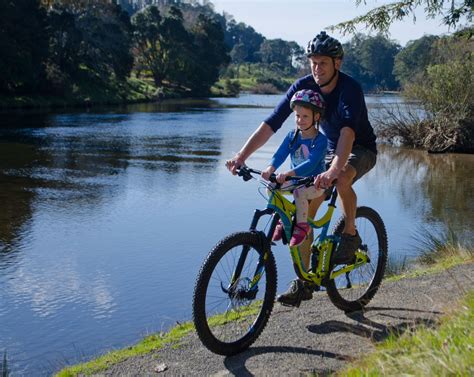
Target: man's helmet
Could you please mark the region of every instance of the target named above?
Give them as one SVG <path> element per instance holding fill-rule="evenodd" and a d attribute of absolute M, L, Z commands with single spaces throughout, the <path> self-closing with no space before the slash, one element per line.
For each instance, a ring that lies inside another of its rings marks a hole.
<path fill-rule="evenodd" d="M 338 40 L 327 35 L 325 31 L 321 31 L 315 38 L 309 41 L 306 49 L 306 53 L 308 57 L 313 55 L 317 55 L 328 56 L 332 58 L 338 58 L 342 59 L 344 54 L 343 49 L 341 44 Z"/>
<path fill-rule="evenodd" d="M 295 93 L 291 98 L 290 105 L 291 109 L 294 109 L 295 105 L 300 105 L 304 107 L 311 108 L 315 112 L 319 113 L 323 115 L 326 105 L 324 100 L 322 96 L 318 93 L 312 90 L 300 90 Z"/>

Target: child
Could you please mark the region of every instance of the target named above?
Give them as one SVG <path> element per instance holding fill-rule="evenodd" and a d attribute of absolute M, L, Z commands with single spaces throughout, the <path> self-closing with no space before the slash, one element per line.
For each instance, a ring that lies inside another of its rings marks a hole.
<path fill-rule="evenodd" d="M 327 140 L 325 135 L 319 133 L 319 122 L 323 114 L 325 106 L 324 100 L 320 94 L 311 90 L 302 90 L 295 93 L 291 99 L 290 105 L 295 115 L 296 129 L 290 131 L 274 155 L 269 166 L 262 173 L 262 177 L 267 180 L 290 154 L 291 160 L 291 170 L 276 175 L 277 182 L 283 184 L 288 176 L 316 176 L 325 170 L 324 160 L 327 148 Z M 302 186 L 293 191 L 296 208 L 296 224 L 290 242 L 290 247 L 298 246 L 306 239 L 310 231 L 310 227 L 307 222 L 308 210 L 308 201 L 322 195 L 324 190 L 316 189 L 313 185 L 309 187 Z M 277 241 L 282 238 L 283 226 L 280 221 L 275 230 L 273 240 Z"/>

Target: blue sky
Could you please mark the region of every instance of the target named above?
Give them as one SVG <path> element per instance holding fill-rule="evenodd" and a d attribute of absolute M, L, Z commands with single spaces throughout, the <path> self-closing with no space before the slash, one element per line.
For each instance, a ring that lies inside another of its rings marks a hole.
<path fill-rule="evenodd" d="M 367 5 L 362 4 L 356 7 L 355 0 L 242 0 L 211 0 L 215 7 L 215 11 L 219 13 L 225 11 L 234 16 L 235 20 L 251 26 L 258 32 L 270 39 L 279 38 L 290 41 L 294 41 L 303 46 L 321 30 L 324 30 L 327 26 L 351 19 L 381 5 L 387 4 L 396 1 L 372 0 L 366 0 Z M 416 23 L 410 18 L 392 25 L 389 37 L 404 46 L 407 41 L 417 39 L 426 34 L 433 34 L 438 35 L 451 32 L 448 27 L 442 24 L 441 19 L 427 20 L 421 7 L 416 13 Z M 349 40 L 352 36 L 344 36 L 334 33 L 330 33 L 344 42 Z M 368 31 L 362 28 L 358 30 L 368 35 Z"/>

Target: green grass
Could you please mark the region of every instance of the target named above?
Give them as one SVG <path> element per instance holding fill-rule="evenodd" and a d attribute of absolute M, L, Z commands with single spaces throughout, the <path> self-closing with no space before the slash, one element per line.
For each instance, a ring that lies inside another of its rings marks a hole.
<path fill-rule="evenodd" d="M 185 323 L 175 327 L 165 334 L 155 334 L 146 338 L 136 345 L 120 350 L 113 351 L 88 362 L 65 368 L 60 371 L 56 374 L 56 377 L 67 377 L 80 375 L 91 375 L 105 370 L 111 366 L 132 357 L 148 354 L 150 352 L 159 350 L 168 344 L 176 344 L 185 336 L 191 332 L 194 328 L 191 323 Z"/>
<path fill-rule="evenodd" d="M 55 377 L 68 377 L 80 375 L 91 375 L 105 370 L 113 365 L 121 362 L 129 358 L 147 354 L 153 351 L 158 351 L 168 344 L 176 348 L 180 346 L 180 340 L 194 330 L 194 326 L 190 321 L 175 327 L 165 334 L 155 334 L 150 336 L 133 346 L 120 350 L 112 351 L 91 361 L 65 368 L 57 373 Z M 232 321 L 242 320 L 251 315 L 257 314 L 260 306 L 258 301 L 251 305 L 237 312 L 233 311 L 217 315 L 213 317 L 209 320 L 209 325 L 212 327 L 223 325 Z"/>
<path fill-rule="evenodd" d="M 395 335 L 389 336 L 385 342 L 377 347 L 375 352 L 359 361 L 354 363 L 348 368 L 338 373 L 337 376 L 347 376 L 351 377 L 368 376 L 474 376 L 474 290 L 471 290 L 457 308 L 443 318 L 437 328 L 420 328 L 413 333 L 404 333 L 400 338 Z"/>

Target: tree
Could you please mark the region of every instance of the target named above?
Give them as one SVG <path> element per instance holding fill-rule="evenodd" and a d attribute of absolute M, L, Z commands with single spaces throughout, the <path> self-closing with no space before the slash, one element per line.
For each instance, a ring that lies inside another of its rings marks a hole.
<path fill-rule="evenodd" d="M 278 65 L 281 69 L 290 68 L 292 65 L 293 49 L 294 51 L 293 45 L 281 39 L 267 39 L 263 41 L 260 47 L 259 56 L 260 54 L 260 61 L 265 64 L 274 64 Z"/>
<path fill-rule="evenodd" d="M 416 8 L 423 6 L 426 14 L 427 18 L 433 18 L 441 16 L 445 24 L 454 28 L 464 17 L 468 22 L 472 22 L 473 10 L 473 0 L 404 0 L 377 7 L 370 11 L 366 14 L 345 22 L 340 23 L 329 27 L 330 30 L 338 30 L 345 34 L 352 34 L 356 32 L 356 26 L 360 24 L 364 24 L 370 29 L 378 32 L 387 33 L 389 28 L 392 23 L 398 20 L 402 20 L 411 16 L 415 22 L 416 18 L 414 13 Z M 363 2 L 366 3 L 366 0 L 354 0 L 357 6 Z"/>
<path fill-rule="evenodd" d="M 210 88 L 219 78 L 219 70 L 226 65 L 227 65 L 230 59 L 227 53 L 227 47 L 224 42 L 224 33 L 222 28 L 218 21 L 212 19 L 204 15 L 200 15 L 196 24 L 192 30 L 194 41 L 192 48 L 195 58 L 193 59 L 194 67 L 190 72 L 190 78 L 187 84 L 195 94 L 202 95 L 208 93 Z"/>
<path fill-rule="evenodd" d="M 423 75 L 428 65 L 433 62 L 434 57 L 433 48 L 434 42 L 439 39 L 437 36 L 428 35 L 413 41 L 409 41 L 405 47 L 399 51 L 399 52 L 395 57 L 393 73 L 396 77 L 403 85 L 412 82 Z"/>
<path fill-rule="evenodd" d="M 397 89 L 398 83 L 392 72 L 393 70 L 394 58 L 400 49 L 399 45 L 383 36 L 379 35 L 373 37 L 360 34 L 356 34 L 349 43 L 344 44 L 344 63 L 342 69 L 360 82 L 364 90 L 369 91 L 380 89 L 385 89 L 392 90 Z"/>
<path fill-rule="evenodd" d="M 0 12 L 2 19 L 0 26 L 0 91 L 5 93 L 18 92 L 37 92 L 45 81 L 45 63 L 48 51 L 47 42 L 47 29 L 46 12 L 39 5 L 39 0 L 19 0 L 17 1 L 0 1 Z"/>
<path fill-rule="evenodd" d="M 167 42 L 163 37 L 163 19 L 157 7 L 151 6 L 135 14 L 132 18 L 132 23 L 134 27 L 134 37 L 136 49 L 141 58 L 143 65 L 151 71 L 154 81 L 157 86 L 161 86 L 163 81 L 166 77 L 169 64 L 168 53 L 169 48 Z"/>
<path fill-rule="evenodd" d="M 131 53 L 131 25 L 129 15 L 117 5 L 104 0 L 92 2 L 84 0 L 64 1 L 53 1 L 48 7 L 49 22 L 51 31 L 49 40 L 50 56 L 48 63 L 48 72 L 50 80 L 56 82 L 58 76 L 63 75 L 77 80 L 84 75 L 100 77 L 104 80 L 108 80 L 112 72 L 118 80 L 125 80 L 129 75 L 133 65 L 133 57 Z"/>
<path fill-rule="evenodd" d="M 227 22 L 225 32 L 225 42 L 229 48 L 229 50 L 232 50 L 236 44 L 243 44 L 247 49 L 247 56 L 245 62 L 253 63 L 259 61 L 259 57 L 258 55 L 261 45 L 265 39 L 262 35 L 258 33 L 251 27 L 243 23 L 237 23 L 232 19 Z"/>
<path fill-rule="evenodd" d="M 393 74 L 394 58 L 400 50 L 400 46 L 394 42 L 389 40 L 380 34 L 373 37 L 367 37 L 361 47 L 360 54 L 360 58 L 361 64 L 365 71 L 369 73 L 368 75 L 371 81 L 371 85 L 373 88 L 388 89 L 396 89 L 398 84 Z"/>
<path fill-rule="evenodd" d="M 133 65 L 133 58 L 131 54 L 131 25 L 129 15 L 115 4 L 107 4 L 99 3 L 83 9 L 76 15 L 76 24 L 82 34 L 82 38 L 81 47 L 78 55 L 84 65 L 100 76 L 105 79 L 109 77 L 112 71 L 119 80 L 123 80 L 129 75 Z"/>

